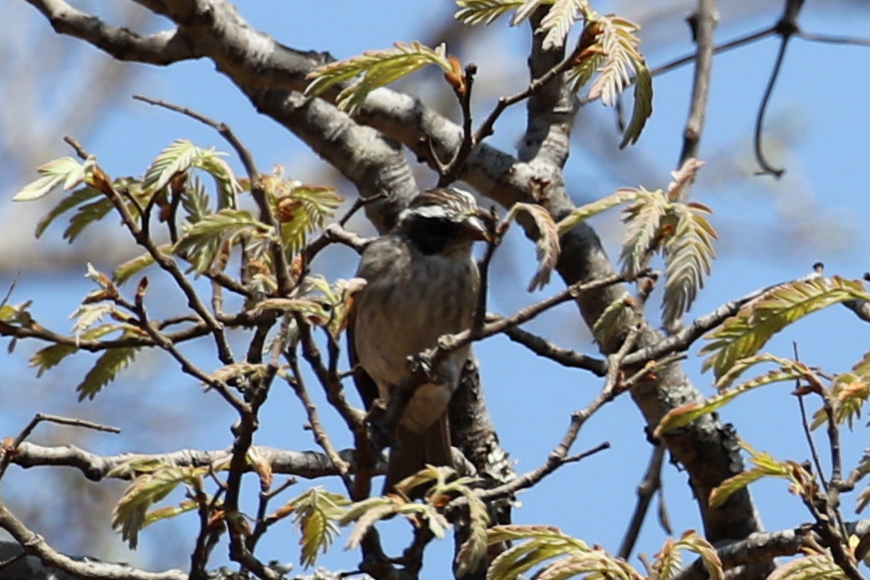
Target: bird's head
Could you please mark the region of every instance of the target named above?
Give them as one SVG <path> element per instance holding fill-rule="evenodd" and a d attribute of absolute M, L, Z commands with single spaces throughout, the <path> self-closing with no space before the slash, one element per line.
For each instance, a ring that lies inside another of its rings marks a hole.
<path fill-rule="evenodd" d="M 455 249 L 469 248 L 472 242 L 487 239 L 487 230 L 481 218 L 482 211 L 477 205 L 473 196 L 468 192 L 451 188 L 436 188 L 423 192 L 415 197 L 408 206 L 399 215 L 397 229 L 406 235 L 419 246 L 424 253 L 441 253 Z"/>

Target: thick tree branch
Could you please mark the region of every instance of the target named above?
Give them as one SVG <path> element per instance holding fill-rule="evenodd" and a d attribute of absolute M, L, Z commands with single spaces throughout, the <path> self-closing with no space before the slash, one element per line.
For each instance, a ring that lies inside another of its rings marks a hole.
<path fill-rule="evenodd" d="M 227 461 L 231 455 L 231 449 L 215 450 L 195 450 L 191 449 L 159 454 L 139 454 L 127 453 L 110 456 L 103 456 L 86 451 L 73 445 L 51 447 L 23 441 L 9 457 L 9 463 L 24 468 L 47 466 L 63 466 L 77 469 L 90 481 L 100 481 L 110 476 L 109 472 L 131 461 L 152 460 L 180 467 L 204 467 Z M 311 479 L 338 475 L 338 471 L 326 454 L 312 451 L 289 451 L 269 447 L 257 446 L 259 453 L 270 465 L 274 473 L 290 475 Z M 354 450 L 348 449 L 337 453 L 342 460 L 350 464 L 354 464 Z M 119 472 L 111 476 L 118 479 L 128 479 L 133 476 L 129 473 Z M 382 471 L 384 466 L 380 465 L 377 470 Z"/>
<path fill-rule="evenodd" d="M 0 527 L 8 532 L 22 547 L 24 552 L 29 555 L 35 556 L 46 566 L 64 571 L 78 578 L 88 580 L 187 580 L 188 576 L 180 570 L 175 569 L 156 573 L 143 571 L 124 565 L 100 562 L 90 559 L 75 559 L 60 553 L 53 549 L 44 539 L 27 528 L 0 501 Z"/>

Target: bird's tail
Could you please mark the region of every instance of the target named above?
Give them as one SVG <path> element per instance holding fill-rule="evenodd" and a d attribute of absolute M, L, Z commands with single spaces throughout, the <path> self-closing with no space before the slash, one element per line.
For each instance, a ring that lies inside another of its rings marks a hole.
<path fill-rule="evenodd" d="M 420 433 L 415 433 L 399 425 L 396 435 L 396 440 L 391 448 L 384 488 L 384 493 L 391 492 L 397 483 L 423 469 L 428 465 L 453 467 L 453 463 L 449 432 L 449 428 L 446 414 L 424 431 Z"/>

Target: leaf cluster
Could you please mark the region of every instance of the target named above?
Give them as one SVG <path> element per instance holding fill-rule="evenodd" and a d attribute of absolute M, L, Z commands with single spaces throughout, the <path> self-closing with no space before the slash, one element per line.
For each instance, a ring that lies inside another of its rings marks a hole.
<path fill-rule="evenodd" d="M 681 200 L 687 184 L 693 179 L 702 163 L 695 160 L 688 160 L 682 169 L 674 172 L 674 180 L 666 191 L 660 190 L 650 191 L 642 187 L 620 189 L 610 195 L 575 209 L 557 224 L 562 235 L 581 222 L 601 212 L 620 205 L 627 205 L 623 211 L 623 218 L 626 228 L 620 259 L 626 277 L 635 278 L 648 267 L 651 259 L 657 253 L 663 256 L 665 263 L 665 289 L 662 302 L 664 327 L 671 328 L 691 306 L 711 269 L 715 253 L 713 243 L 717 236 L 715 231 L 705 216 L 712 211 L 701 203 Z"/>

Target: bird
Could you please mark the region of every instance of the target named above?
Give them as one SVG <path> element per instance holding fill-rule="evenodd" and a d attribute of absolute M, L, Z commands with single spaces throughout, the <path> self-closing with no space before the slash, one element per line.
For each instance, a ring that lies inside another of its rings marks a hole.
<path fill-rule="evenodd" d="M 474 241 L 487 239 L 487 230 L 481 218 L 483 214 L 470 193 L 456 188 L 436 188 L 419 193 L 399 214 L 394 228 L 368 245 L 363 252 L 356 276 L 366 282 L 353 298 L 354 305 L 348 326 L 349 353 L 357 387 L 368 410 L 379 403 L 385 409 L 394 390 L 410 374 L 408 358 L 436 346 L 439 337 L 468 329 L 472 324 L 480 286 L 479 272 L 472 253 Z M 383 493 L 392 491 L 396 483 L 430 465 L 453 466 L 447 411 L 451 396 L 458 386 L 462 369 L 471 351 L 467 345 L 450 353 L 432 373 L 433 381 L 417 388 L 399 419 L 389 457 Z"/>

